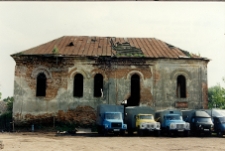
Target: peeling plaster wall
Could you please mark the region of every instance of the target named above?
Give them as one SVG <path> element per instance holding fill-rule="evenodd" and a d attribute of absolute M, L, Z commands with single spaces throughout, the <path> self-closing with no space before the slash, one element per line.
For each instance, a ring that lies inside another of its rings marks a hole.
<path fill-rule="evenodd" d="M 155 75 L 154 92 L 154 99 L 156 103 L 155 106 L 156 109 L 175 108 L 182 108 L 184 107 L 177 107 L 176 104 L 179 103 L 184 103 L 188 105 L 185 108 L 198 109 L 207 108 L 207 93 L 208 95 L 207 88 L 207 61 L 195 60 L 168 60 L 164 59 L 157 62 L 156 66 L 154 68 Z M 186 93 L 187 97 L 185 98 L 178 98 L 176 95 L 177 78 L 179 75 L 183 75 L 185 77 L 186 81 Z"/>
<path fill-rule="evenodd" d="M 171 107 L 174 108 L 177 102 L 184 102 L 188 104 L 188 108 L 206 108 L 207 104 L 207 61 L 173 60 L 159 59 L 146 61 L 144 65 L 134 64 L 135 65 L 123 64 L 112 64 L 109 68 L 94 65 L 96 60 L 85 58 L 67 58 L 45 57 L 26 57 L 14 56 L 16 63 L 14 89 L 14 94 L 15 100 L 13 108 L 13 116 L 17 124 L 28 122 L 29 121 L 33 123 L 44 122 L 50 123 L 54 121 L 85 124 L 94 124 L 96 117 L 96 106 L 103 103 L 108 104 L 119 104 L 124 100 L 130 97 L 131 76 L 134 74 L 138 74 L 140 78 L 140 105 L 147 106 L 151 106 L 159 109 Z M 43 72 L 47 78 L 47 82 L 46 97 L 36 97 L 36 78 L 39 72 Z M 176 79 L 179 74 L 181 74 L 185 76 L 187 84 L 187 98 L 183 99 L 178 99 L 176 96 Z M 74 76 L 78 73 L 82 74 L 84 79 L 83 88 L 83 97 L 73 97 L 73 84 Z M 103 87 L 103 97 L 94 97 L 94 76 L 99 73 L 102 74 L 104 78 Z"/>

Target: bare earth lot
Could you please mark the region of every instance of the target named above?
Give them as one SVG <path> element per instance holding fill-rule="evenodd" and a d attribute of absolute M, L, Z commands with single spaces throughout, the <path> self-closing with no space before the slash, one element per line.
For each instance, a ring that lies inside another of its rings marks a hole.
<path fill-rule="evenodd" d="M 4 145 L 3 151 L 89 151 L 93 151 L 97 150 L 102 151 L 112 151 L 110 150 L 119 151 L 145 151 L 150 150 L 154 151 L 165 150 L 181 150 L 212 151 L 217 151 L 225 150 L 225 138 L 211 137 L 156 137 L 150 136 L 146 137 L 132 136 L 108 136 L 106 137 L 98 136 L 98 134 L 92 133 L 78 133 L 74 135 L 64 134 L 57 134 L 53 132 L 49 133 L 33 132 L 21 132 L 19 133 L 0 133 L 0 141 L 2 141 Z"/>

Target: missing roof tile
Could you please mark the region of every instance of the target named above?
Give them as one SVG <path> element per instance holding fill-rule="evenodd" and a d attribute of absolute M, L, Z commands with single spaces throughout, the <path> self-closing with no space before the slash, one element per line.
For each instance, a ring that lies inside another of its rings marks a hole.
<path fill-rule="evenodd" d="M 66 46 L 74 46 L 74 44 L 75 43 L 71 42 Z"/>
<path fill-rule="evenodd" d="M 97 41 L 96 38 L 92 38 L 91 41 L 93 42 Z"/>
<path fill-rule="evenodd" d="M 170 48 L 176 48 L 172 45 L 167 43 L 165 44 Z"/>

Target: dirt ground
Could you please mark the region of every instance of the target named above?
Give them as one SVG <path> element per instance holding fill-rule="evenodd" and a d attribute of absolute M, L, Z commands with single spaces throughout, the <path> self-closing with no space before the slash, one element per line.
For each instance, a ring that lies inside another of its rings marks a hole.
<path fill-rule="evenodd" d="M 90 133 L 84 130 L 78 130 L 77 134 L 73 135 L 53 132 L 29 132 L 9 133 L 5 132 L 0 134 L 0 140 L 4 144 L 4 148 L 0 150 L 5 151 L 93 151 L 97 150 L 102 151 L 145 151 L 150 150 L 154 151 L 173 150 L 179 150 L 184 151 L 188 150 L 205 151 L 217 151 L 225 150 L 225 138 L 219 138 L 215 136 L 209 137 L 156 137 L 150 136 L 140 137 L 136 135 L 132 136 L 110 136 L 104 137 L 99 135 L 95 133 Z"/>

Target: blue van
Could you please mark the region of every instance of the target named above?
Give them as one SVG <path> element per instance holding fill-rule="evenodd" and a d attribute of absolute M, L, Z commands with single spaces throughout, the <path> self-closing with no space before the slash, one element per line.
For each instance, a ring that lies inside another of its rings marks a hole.
<path fill-rule="evenodd" d="M 221 136 L 225 135 L 225 116 L 214 116 L 213 119 L 214 127 L 214 131 L 217 135 L 218 136 L 223 137 Z"/>
<path fill-rule="evenodd" d="M 225 135 L 225 110 L 219 109 L 209 109 L 205 111 L 212 117 L 212 120 L 214 124 L 214 131 L 217 135 L 218 136 L 223 137 L 221 136 Z"/>

